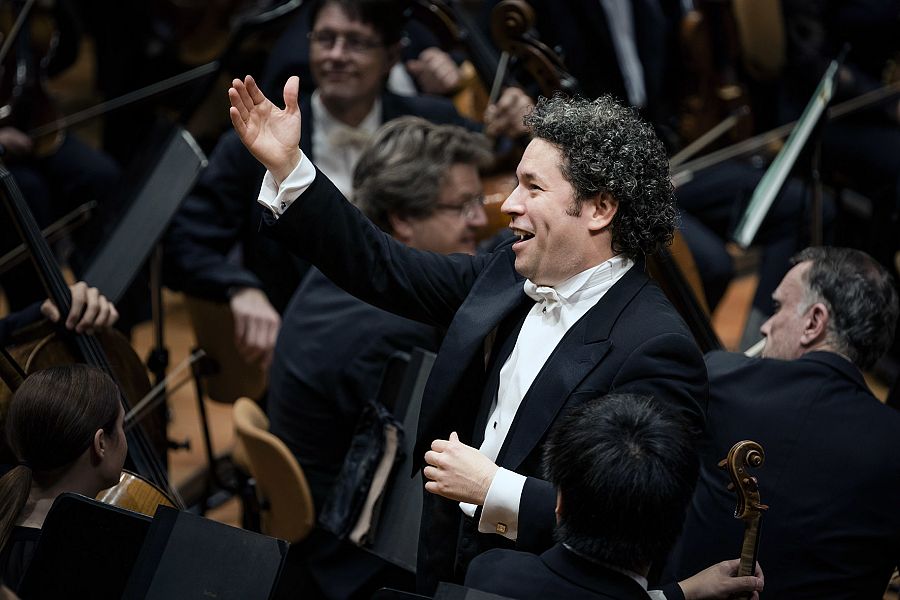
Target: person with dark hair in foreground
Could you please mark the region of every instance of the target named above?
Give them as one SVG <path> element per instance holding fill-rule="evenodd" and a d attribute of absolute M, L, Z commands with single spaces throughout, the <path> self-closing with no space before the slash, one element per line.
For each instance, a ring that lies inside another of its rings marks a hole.
<path fill-rule="evenodd" d="M 723 352 L 710 353 L 706 358 L 710 379 L 709 425 L 701 447 L 701 476 L 682 536 L 668 561 L 667 572 L 673 579 L 733 553 L 744 526 L 733 518 L 734 495 L 726 490 L 727 475 L 715 466 L 738 440 L 752 439 L 764 447 L 767 461 L 758 474 L 763 501 L 771 507 L 764 515 L 758 557 L 767 570 L 765 599 L 880 599 L 900 556 L 900 512 L 896 511 L 900 490 L 900 413 L 880 403 L 871 393 L 860 371 L 871 367 L 890 347 L 898 316 L 898 297 L 890 275 L 878 262 L 859 250 L 821 247 L 806 249 L 793 258 L 794 265 L 773 294 L 776 312 L 760 329 L 767 342 L 761 359 Z"/>
<path fill-rule="evenodd" d="M 292 251 L 313 264 L 338 285 L 362 300 L 404 316 L 443 328 L 447 331 L 423 394 L 414 458 L 427 462 L 417 573 L 419 590 L 431 593 L 439 580 L 461 581 L 471 557 L 495 546 L 541 551 L 551 547 L 556 493 L 553 485 L 541 479 L 541 446 L 558 413 L 610 391 L 646 394 L 672 407 L 695 433 L 702 429 L 707 380 L 699 350 L 682 319 L 643 271 L 643 256 L 671 240 L 676 217 L 665 151 L 653 132 L 634 112 L 606 97 L 591 101 L 558 97 L 540 100 L 526 122 L 534 135 L 517 169 L 518 185 L 502 206 L 515 236 L 486 255 L 440 255 L 406 247 L 378 229 L 351 205 L 299 150 L 300 124 L 296 77 L 289 79 L 284 89 L 285 110 L 273 106 L 249 76 L 229 89 L 232 123 L 246 146 L 268 169 L 260 194 L 270 231 Z"/>
<path fill-rule="evenodd" d="M 545 444 L 544 468 L 547 479 L 557 487 L 555 546 L 539 556 L 511 550 L 491 550 L 473 559 L 466 577 L 466 586 L 517 599 L 561 598 L 574 599 L 647 599 L 647 575 L 654 558 L 665 555 L 679 534 L 694 489 L 699 467 L 694 441 L 680 421 L 649 398 L 624 394 L 611 394 L 575 408 L 558 421 Z M 755 592 L 762 589 L 761 571 L 754 577 L 734 577 L 739 560 L 716 565 L 666 591 L 667 600 L 683 595 L 688 600 L 702 598 L 727 598 L 738 592 Z"/>
<path fill-rule="evenodd" d="M 62 492 L 74 492 L 93 498 L 102 490 L 118 483 L 127 452 L 127 442 L 123 428 L 124 411 L 117 386 L 109 376 L 94 367 L 76 364 L 45 369 L 29 375 L 13 395 L 7 416 L 5 433 L 7 441 L 19 463 L 0 479 L 0 577 L 15 590 L 29 565 L 40 536 L 40 529 L 54 500 Z"/>

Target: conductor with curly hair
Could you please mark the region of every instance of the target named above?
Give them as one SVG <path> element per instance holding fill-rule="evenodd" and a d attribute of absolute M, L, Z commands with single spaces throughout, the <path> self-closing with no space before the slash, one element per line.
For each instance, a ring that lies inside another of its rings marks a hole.
<path fill-rule="evenodd" d="M 258 200 L 270 209 L 265 225 L 296 254 L 314 264 L 336 284 L 371 304 L 446 330 L 423 397 L 415 451 L 426 480 L 417 572 L 420 591 L 431 592 L 439 580 L 460 581 L 472 557 L 495 546 L 539 552 L 551 547 L 556 493 L 552 484 L 541 479 L 541 447 L 556 418 L 566 410 L 609 392 L 648 395 L 672 407 L 695 431 L 702 429 L 708 379 L 701 354 L 682 319 L 644 272 L 643 257 L 671 239 L 676 217 L 664 148 L 650 128 L 635 113 L 607 97 L 592 101 L 559 97 L 541 100 L 525 121 L 533 136 L 517 168 L 518 185 L 502 206 L 515 236 L 486 255 L 441 255 L 409 249 L 385 235 L 348 202 L 298 149 L 301 128 L 296 78 L 289 79 L 284 89 L 284 111 L 268 101 L 250 77 L 234 81 L 230 91 L 232 123 L 247 147 L 268 169 Z"/>

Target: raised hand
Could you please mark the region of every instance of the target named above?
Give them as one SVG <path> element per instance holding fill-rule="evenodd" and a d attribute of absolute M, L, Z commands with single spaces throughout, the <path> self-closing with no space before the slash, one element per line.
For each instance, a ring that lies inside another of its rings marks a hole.
<path fill-rule="evenodd" d="M 279 185 L 293 170 L 300 161 L 301 157 L 299 146 L 301 127 L 301 118 L 298 101 L 299 77 L 291 76 L 286 83 L 283 92 L 285 108 L 281 109 L 268 100 L 259 88 L 252 77 L 248 75 L 244 80 L 234 79 L 228 93 L 231 106 L 229 113 L 232 123 L 240 138 L 249 151 L 267 168 Z"/>

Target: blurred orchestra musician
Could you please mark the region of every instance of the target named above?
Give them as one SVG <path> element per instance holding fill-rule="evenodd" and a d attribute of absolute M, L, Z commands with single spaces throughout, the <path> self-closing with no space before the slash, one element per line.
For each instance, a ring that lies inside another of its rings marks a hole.
<path fill-rule="evenodd" d="M 99 203 L 90 221 L 73 233 L 74 250 L 69 262 L 76 275 L 86 266 L 85 262 L 99 242 L 113 209 L 111 204 L 120 179 L 119 166 L 110 158 L 65 131 L 35 138 L 27 132 L 56 118 L 53 100 L 43 85 L 45 78 L 58 74 L 73 64 L 78 54 L 79 30 L 68 0 L 54 0 L 50 2 L 36 2 L 25 15 L 24 23 L 3 62 L 1 89 L 7 96 L 0 99 L 6 116 L 0 123 L 0 144 L 5 165 L 12 174 L 40 227 L 45 227 L 79 206 L 91 201 Z M 43 295 L 39 281 L 30 264 L 21 264 L 0 275 L 0 282 L 12 310 L 21 310 Z M 3 217 L 0 222 L 0 255 L 20 244 L 19 237 L 10 220 Z M 23 12 L 26 2 L 9 2 L 0 7 L 11 24 Z"/>
<path fill-rule="evenodd" d="M 233 130 L 221 138 L 192 193 L 187 197 L 173 221 L 165 241 L 167 276 L 172 287 L 211 300 L 228 301 L 235 319 L 237 335 L 236 344 L 248 362 L 269 362 L 281 322 L 281 316 L 307 267 L 266 236 L 257 235 L 261 209 L 254 201 L 265 170 L 244 148 Z M 313 25 L 308 37 L 291 40 L 298 49 L 309 45 L 309 64 L 316 88 L 301 97 L 307 133 L 302 147 L 345 194 L 351 194 L 353 169 L 378 126 L 402 115 L 417 115 L 433 122 L 475 127 L 458 114 L 449 99 L 427 96 L 401 96 L 384 89 L 388 74 L 399 59 L 404 24 L 403 5 L 399 0 L 320 0 L 311 5 L 309 17 Z M 240 245 L 240 259 L 235 259 L 235 248 Z"/>

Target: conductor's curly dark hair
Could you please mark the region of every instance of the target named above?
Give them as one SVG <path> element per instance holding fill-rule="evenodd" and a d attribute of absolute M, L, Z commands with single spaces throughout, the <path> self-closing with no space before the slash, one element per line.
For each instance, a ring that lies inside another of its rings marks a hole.
<path fill-rule="evenodd" d="M 618 202 L 618 209 L 611 225 L 613 250 L 632 258 L 654 253 L 663 245 L 670 243 L 677 223 L 677 215 L 665 149 L 650 126 L 641 119 L 633 109 L 622 106 L 609 95 L 593 100 L 566 97 L 559 93 L 551 98 L 541 98 L 525 120 L 533 135 L 557 146 L 564 157 L 560 170 L 575 190 L 575 202 L 570 213 L 577 217 L 585 200 L 605 191 Z"/>

